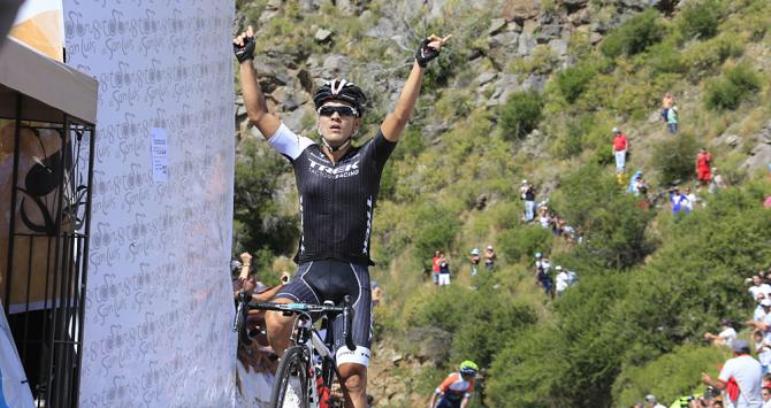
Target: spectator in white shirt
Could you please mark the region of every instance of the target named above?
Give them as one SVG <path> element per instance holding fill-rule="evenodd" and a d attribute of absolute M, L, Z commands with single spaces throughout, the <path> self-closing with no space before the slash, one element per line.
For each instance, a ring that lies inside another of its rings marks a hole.
<path fill-rule="evenodd" d="M 663 405 L 657 402 L 657 398 L 653 395 L 652 394 L 648 394 L 645 398 L 646 403 L 646 407 L 653 408 L 667 408 Z"/>
<path fill-rule="evenodd" d="M 763 402 L 761 394 L 762 376 L 762 369 L 760 363 L 749 355 L 750 351 L 748 342 L 741 340 L 735 340 L 732 345 L 734 357 L 726 361 L 717 379 L 714 379 L 706 373 L 702 373 L 702 380 L 705 384 L 721 390 L 726 390 L 726 385 L 731 381 L 735 381 L 738 387 L 738 396 L 734 399 L 729 397 L 735 408 L 762 408 Z"/>
<path fill-rule="evenodd" d="M 725 346 L 730 347 L 732 343 L 737 337 L 737 333 L 733 327 L 733 322 L 729 319 L 722 319 L 721 322 L 721 330 L 718 334 L 714 334 L 707 332 L 704 336 L 705 340 L 710 341 L 712 345 L 719 346 Z"/>
<path fill-rule="evenodd" d="M 753 321 L 762 321 L 766 314 L 766 313 L 761 304 L 760 303 L 765 299 L 765 295 L 762 293 L 758 293 L 757 297 L 756 295 L 756 300 L 757 304 L 755 309 L 753 313 Z"/>
<path fill-rule="evenodd" d="M 764 283 L 762 278 L 759 274 L 755 274 L 752 278 L 752 285 L 749 289 L 749 291 L 753 297 L 753 298 L 757 298 L 758 293 L 763 293 L 767 298 L 771 292 L 771 285 Z"/>
<path fill-rule="evenodd" d="M 561 297 L 569 286 L 570 278 L 566 270 L 561 267 L 563 266 L 557 265 L 555 269 L 557 273 L 555 280 L 556 293 L 557 297 Z"/>

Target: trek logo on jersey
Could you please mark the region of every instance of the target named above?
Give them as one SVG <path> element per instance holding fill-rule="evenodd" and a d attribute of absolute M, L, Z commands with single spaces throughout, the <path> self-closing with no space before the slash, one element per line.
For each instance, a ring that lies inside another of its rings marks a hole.
<path fill-rule="evenodd" d="M 355 176 L 359 174 L 360 170 L 358 165 L 359 161 L 357 161 L 336 167 L 332 167 L 310 160 L 310 169 L 313 174 L 335 179 Z"/>

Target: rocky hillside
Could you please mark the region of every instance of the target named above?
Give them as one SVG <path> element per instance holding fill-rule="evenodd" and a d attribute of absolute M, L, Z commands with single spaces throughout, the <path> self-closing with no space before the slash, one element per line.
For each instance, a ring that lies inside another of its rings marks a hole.
<path fill-rule="evenodd" d="M 428 72 L 413 120 L 384 173 L 375 226 L 373 275 L 385 290 L 386 298 L 376 311 L 376 342 L 370 390 L 380 407 L 410 407 L 424 405 L 432 389 L 460 359 L 472 358 L 485 367 L 484 395 L 475 397 L 473 406 L 552 407 L 626 407 L 649 391 L 670 398 L 699 389 L 698 370 L 709 370 L 723 357 L 700 342 L 704 330 L 715 330 L 719 318 L 744 319 L 752 306 L 740 285 L 750 271 L 771 266 L 770 215 L 758 205 L 771 190 L 767 167 L 771 160 L 771 35 L 771 6 L 766 0 L 540 0 L 391 0 L 239 0 L 237 26 L 253 25 L 257 29 L 258 49 L 255 65 L 270 105 L 290 128 L 315 138 L 312 90 L 324 79 L 343 76 L 362 86 L 371 98 L 364 141 L 393 105 L 410 67 L 416 44 L 429 33 L 452 34 L 452 41 Z M 297 244 L 296 195 L 293 178 L 283 160 L 260 143 L 257 130 L 247 126 L 243 104 L 237 99 L 236 249 L 255 252 L 268 280 L 293 267 L 288 260 Z M 707 147 L 731 188 L 713 196 L 700 189 L 703 206 L 682 221 L 661 205 L 645 210 L 616 183 L 610 151 L 610 129 L 618 126 L 629 136 L 632 148 L 627 171 L 644 170 L 654 195 L 674 184 L 693 186 L 693 164 L 698 147 Z M 519 181 L 525 178 L 537 185 L 539 201 L 544 200 L 585 238 L 582 246 L 520 221 Z M 532 279 L 532 254 L 538 251 L 579 272 L 580 284 L 558 301 L 550 301 Z M 441 291 L 426 281 L 425 269 L 435 248 L 448 251 L 455 273 L 452 287 Z M 465 259 L 469 249 L 494 243 L 500 258 L 494 274 L 471 278 Z M 661 96 L 672 91 L 680 114 L 680 132 L 672 137 L 659 117 Z M 654 376 L 656 370 L 667 370 L 667 379 Z"/>

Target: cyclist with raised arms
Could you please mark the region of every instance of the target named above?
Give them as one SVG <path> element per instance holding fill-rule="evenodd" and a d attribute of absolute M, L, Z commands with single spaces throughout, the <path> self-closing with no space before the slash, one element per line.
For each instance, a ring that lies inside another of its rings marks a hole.
<path fill-rule="evenodd" d="M 451 373 L 439 386 L 432 395 L 429 404 L 429 408 L 465 408 L 473 392 L 475 383 L 475 378 L 478 371 L 478 367 L 473 361 L 467 360 L 460 364 L 458 372 Z M 435 400 L 439 397 L 438 404 Z"/>
<path fill-rule="evenodd" d="M 370 355 L 371 327 L 371 297 L 368 266 L 373 265 L 369 255 L 373 213 L 383 168 L 407 123 L 417 101 L 425 68 L 436 57 L 449 37 L 442 38 L 432 35 L 420 43 L 413 66 L 393 111 L 388 114 L 373 138 L 359 147 L 352 146 L 351 140 L 361 127 L 366 98 L 360 87 L 343 79 L 336 79 L 326 83 L 315 92 L 314 103 L 318 114 L 317 123 L 319 143 L 295 133 L 282 123 L 277 115 L 268 111 L 251 62 L 255 46 L 254 32 L 250 27 L 233 40 L 235 53 L 240 65 L 240 80 L 244 102 L 250 122 L 258 128 L 273 148 L 289 159 L 294 169 L 299 194 L 302 234 L 295 260 L 299 266 L 295 276 L 277 295 L 276 302 L 320 303 L 328 299 L 340 304 L 346 294 L 355 300 L 352 333 L 356 349 L 352 352 L 343 345 L 342 322 L 335 321 L 336 357 L 347 407 L 362 408 L 367 406 L 366 391 L 367 371 Z M 288 346 L 294 318 L 270 311 L 266 317 L 269 341 L 274 350 L 280 355 Z"/>

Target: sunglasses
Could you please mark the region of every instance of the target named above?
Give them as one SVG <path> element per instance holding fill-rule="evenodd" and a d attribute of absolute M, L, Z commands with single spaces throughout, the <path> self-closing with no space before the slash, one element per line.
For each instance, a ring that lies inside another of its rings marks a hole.
<path fill-rule="evenodd" d="M 318 115 L 326 117 L 330 117 L 334 115 L 334 113 L 338 113 L 339 116 L 344 117 L 351 117 L 358 116 L 358 111 L 354 108 L 347 106 L 323 106 L 318 109 Z"/>

